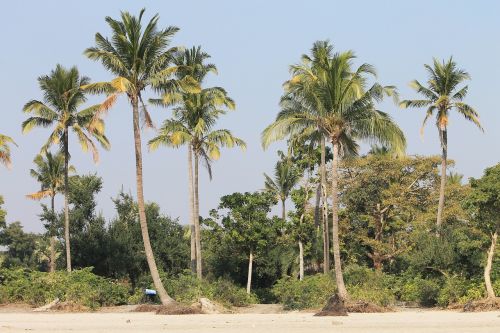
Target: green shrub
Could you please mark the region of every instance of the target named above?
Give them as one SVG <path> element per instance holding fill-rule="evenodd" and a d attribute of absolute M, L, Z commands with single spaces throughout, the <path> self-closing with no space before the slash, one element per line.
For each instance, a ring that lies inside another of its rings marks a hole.
<path fill-rule="evenodd" d="M 485 297 L 486 295 L 486 289 L 484 283 L 485 282 L 481 280 L 477 280 L 472 282 L 471 283 L 468 287 L 467 290 L 463 296 L 459 298 L 458 303 L 463 304 L 464 304 L 470 301 L 474 301 L 479 300 Z"/>
<path fill-rule="evenodd" d="M 0 269 L 0 303 L 25 303 L 37 306 L 45 304 L 57 298 L 63 301 L 69 301 L 95 309 L 101 306 L 105 306 L 125 304 L 128 296 L 128 287 L 114 282 L 110 280 L 96 275 L 91 272 L 92 268 L 87 268 L 80 270 L 76 270 L 71 273 L 63 272 L 49 273 L 19 269 Z"/>
<path fill-rule="evenodd" d="M 408 302 L 412 302 L 422 306 L 431 307 L 429 306 L 434 306 L 437 302 L 440 286 L 436 281 L 432 280 L 427 280 L 417 276 L 412 279 L 404 281 L 400 291 L 400 300 Z"/>
<path fill-rule="evenodd" d="M 493 283 L 493 288 L 496 296 L 499 297 L 500 295 L 500 278 L 496 280 Z"/>
<path fill-rule="evenodd" d="M 200 280 L 192 273 L 188 269 L 182 273 L 174 276 L 162 273 L 162 279 L 168 294 L 178 302 L 188 305 L 198 301 L 202 297 L 218 302 L 226 306 L 245 306 L 257 302 L 257 297 L 254 295 L 248 295 L 245 289 L 237 286 L 230 280 L 222 278 L 211 281 L 206 279 Z M 133 295 L 128 299 L 131 304 L 140 303 L 143 299 L 143 288 L 154 288 L 151 278 L 145 275 L 138 284 L 138 288 Z"/>
<path fill-rule="evenodd" d="M 388 306 L 394 304 L 395 300 L 395 296 L 393 288 L 394 284 L 394 278 L 382 272 L 378 272 L 366 267 L 355 265 L 351 265 L 346 267 L 344 274 L 347 289 L 352 299 L 355 300 L 365 301 L 382 306 Z"/>
<path fill-rule="evenodd" d="M 272 291 L 279 302 L 283 304 L 285 309 L 297 309 L 314 308 L 319 307 L 325 304 L 327 300 L 336 290 L 334 278 L 331 275 L 317 274 L 318 275 L 306 276 L 302 282 L 294 278 L 288 277 L 278 280 L 276 284 L 273 286 Z"/>
<path fill-rule="evenodd" d="M 444 283 L 439 292 L 437 299 L 437 304 L 443 307 L 447 306 L 453 303 L 458 303 L 461 298 L 466 294 L 468 288 L 469 288 L 470 284 L 467 280 L 461 277 L 457 276 L 447 277 Z"/>
<path fill-rule="evenodd" d="M 247 306 L 251 304 L 257 303 L 258 300 L 256 296 L 252 294 L 247 294 L 245 289 L 237 286 L 231 281 L 227 279 L 219 279 L 212 284 L 213 290 L 213 299 L 227 306 Z"/>

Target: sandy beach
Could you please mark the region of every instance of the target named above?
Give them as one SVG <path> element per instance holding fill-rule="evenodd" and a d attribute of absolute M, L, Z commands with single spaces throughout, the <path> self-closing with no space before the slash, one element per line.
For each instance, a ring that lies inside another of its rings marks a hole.
<path fill-rule="evenodd" d="M 22 312 L 0 313 L 0 332 L 4 333 L 23 332 L 94 332 L 119 333 L 134 332 L 207 332 L 228 333 L 232 332 L 249 333 L 263 332 L 267 333 L 330 332 L 374 333 L 406 333 L 422 332 L 429 333 L 437 332 L 446 333 L 471 333 L 480 332 L 489 333 L 500 332 L 500 312 L 466 313 L 431 310 L 413 310 L 400 312 L 368 314 L 351 314 L 347 317 L 316 317 L 308 313 L 262 314 L 225 314 L 203 315 L 173 316 L 163 316 L 150 313 L 38 313 Z"/>

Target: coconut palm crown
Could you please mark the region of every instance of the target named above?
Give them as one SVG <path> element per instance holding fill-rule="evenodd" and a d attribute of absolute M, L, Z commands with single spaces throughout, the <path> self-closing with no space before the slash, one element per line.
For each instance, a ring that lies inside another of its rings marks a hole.
<path fill-rule="evenodd" d="M 451 56 L 447 61 L 440 61 L 435 58 L 433 60 L 433 65 L 424 65 L 428 75 L 427 86 L 422 85 L 419 81 L 415 80 L 410 83 L 411 87 L 424 98 L 420 99 L 412 100 L 404 100 L 399 103 L 402 108 L 426 108 L 426 114 L 422 125 L 421 132 L 423 135 L 423 129 L 426 123 L 431 117 L 435 116 L 436 124 L 438 131 L 442 153 L 441 174 L 441 179 L 438 208 L 436 222 L 437 234 L 438 236 L 442 225 L 442 216 L 444 207 L 445 195 L 448 142 L 447 136 L 450 113 L 455 111 L 474 124 L 483 132 L 483 129 L 480 123 L 478 112 L 471 106 L 463 102 L 468 92 L 468 86 L 459 86 L 465 81 L 470 79 L 470 75 L 465 70 L 458 68 L 456 63 Z"/>

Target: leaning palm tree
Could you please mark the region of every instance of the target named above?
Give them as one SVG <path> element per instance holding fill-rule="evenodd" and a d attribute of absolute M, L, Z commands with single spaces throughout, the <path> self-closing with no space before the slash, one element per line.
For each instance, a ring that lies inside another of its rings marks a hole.
<path fill-rule="evenodd" d="M 212 176 L 211 162 L 220 158 L 220 148 L 240 146 L 243 150 L 246 146 L 243 140 L 236 137 L 227 129 L 212 130 L 212 129 L 220 115 L 225 114 L 226 109 L 234 109 L 234 103 L 223 89 L 219 87 L 202 89 L 199 93 L 181 93 L 179 97 L 166 95 L 161 99 L 152 100 L 153 103 L 166 106 L 173 104 L 177 105 L 173 110 L 174 118 L 166 120 L 160 129 L 157 136 L 148 142 L 151 150 L 155 150 L 161 145 L 172 147 L 188 146 L 188 162 L 189 184 L 192 193 L 190 206 L 193 210 L 191 216 L 193 220 L 195 234 L 196 264 L 196 271 L 198 278 L 202 278 L 201 241 L 201 231 L 199 221 L 199 163 L 201 159 L 207 168 L 211 180 Z M 192 160 L 194 156 L 194 173 Z"/>
<path fill-rule="evenodd" d="M 326 136 L 331 143 L 333 155 L 331 178 L 332 218 L 332 234 L 334 261 L 337 287 L 339 296 L 343 299 L 348 298 L 342 274 L 338 228 L 338 166 L 342 151 L 343 141 L 354 147 L 357 140 L 382 143 L 398 151 L 404 150 L 406 143 L 403 133 L 387 114 L 376 109 L 375 102 L 380 100 L 386 95 L 395 95 L 395 87 L 383 87 L 377 83 L 366 89 L 366 75 L 375 75 L 375 69 L 370 65 L 364 64 L 352 71 L 354 54 L 349 51 L 331 55 L 327 52 L 323 52 L 317 63 L 312 66 L 299 68 L 292 79 L 290 84 L 304 86 L 299 89 L 292 89 L 274 123 L 267 127 L 262 135 L 264 144 L 283 138 L 288 135 L 297 135 L 314 126 Z M 328 43 L 320 42 L 314 46 L 321 48 L 329 48 Z"/>
<path fill-rule="evenodd" d="M 2 164 L 10 168 L 11 164 L 11 152 L 9 144 L 11 144 L 16 145 L 16 144 L 12 138 L 8 136 L 0 134 L 0 164 Z"/>
<path fill-rule="evenodd" d="M 41 149 L 42 154 L 47 153 L 49 147 L 58 144 L 64 157 L 64 200 L 66 263 L 68 272 L 71 272 L 71 263 L 68 198 L 68 179 L 70 154 L 69 149 L 69 133 L 73 132 L 76 136 L 82 149 L 86 151 L 91 151 L 95 162 L 98 162 L 98 151 L 94 139 L 105 149 L 109 149 L 109 143 L 104 133 L 104 123 L 101 116 L 108 106 L 108 101 L 78 110 L 86 101 L 86 96 L 82 87 L 90 83 L 90 78 L 80 75 L 78 69 L 74 67 L 67 69 L 58 64 L 55 69 L 48 75 L 39 77 L 38 81 L 44 96 L 44 102 L 37 100 L 32 100 L 25 104 L 23 111 L 31 116 L 22 123 L 23 133 L 27 133 L 35 127 L 54 127 L 48 139 Z"/>
<path fill-rule="evenodd" d="M 400 106 L 404 108 L 412 107 L 419 108 L 426 107 L 426 115 L 423 122 L 421 130 L 422 133 L 427 120 L 435 114 L 436 118 L 436 125 L 438 130 L 442 153 L 441 156 L 441 178 L 438 209 L 436 222 L 437 234 L 438 236 L 442 225 L 442 215 L 444 207 L 445 195 L 448 144 L 447 140 L 448 122 L 450 111 L 455 110 L 467 120 L 473 122 L 481 131 L 483 129 L 479 121 L 479 116 L 474 108 L 463 102 L 468 92 L 468 86 L 459 87 L 459 85 L 465 81 L 470 79 L 470 75 L 465 70 L 457 68 L 457 65 L 451 57 L 446 61 L 439 62 L 435 57 L 433 60 L 433 66 L 428 65 L 424 65 L 428 73 L 428 78 L 427 87 L 424 87 L 419 81 L 415 80 L 411 82 L 411 87 L 424 97 L 423 99 L 413 100 L 405 100 L 401 101 Z"/>
<path fill-rule="evenodd" d="M 289 160 L 285 158 L 285 159 L 277 162 L 275 167 L 274 174 L 274 179 L 268 175 L 264 173 L 265 179 L 265 189 L 271 193 L 273 193 L 281 203 L 282 207 L 282 218 L 284 222 L 286 219 L 286 201 L 290 195 L 292 189 L 296 186 L 300 179 L 300 175 Z"/>
<path fill-rule="evenodd" d="M 137 197 L 139 210 L 139 218 L 146 257 L 154 285 L 163 304 L 173 303 L 173 299 L 168 295 L 161 281 L 152 249 L 148 229 L 145 211 L 143 183 L 142 150 L 141 143 L 140 118 L 141 111 L 146 125 L 153 126 L 143 100 L 143 94 L 148 88 L 161 89 L 168 91 L 174 91 L 180 87 L 195 91 L 200 90 L 193 79 L 188 76 L 182 80 L 172 79 L 172 74 L 177 70 L 177 66 L 170 66 L 173 54 L 177 49 L 168 47 L 173 36 L 179 28 L 171 26 L 161 30 L 157 28 L 159 16 L 155 15 L 143 28 L 142 21 L 145 9 L 141 9 L 138 18 L 127 12 L 121 12 L 121 20 L 116 20 L 110 17 L 105 18 L 112 31 L 111 41 L 96 32 L 95 39 L 96 46 L 85 50 L 85 55 L 92 60 L 100 61 L 105 68 L 116 77 L 109 82 L 102 82 L 89 85 L 85 88 L 95 93 L 108 93 L 111 99 L 119 94 L 125 94 L 132 107 L 133 128 L 136 171 Z"/>
<path fill-rule="evenodd" d="M 45 156 L 40 154 L 36 156 L 33 162 L 36 166 L 36 169 L 31 169 L 29 174 L 40 183 L 40 190 L 36 192 L 27 195 L 26 197 L 32 200 L 41 200 L 45 198 L 50 198 L 50 205 L 53 219 L 55 216 L 55 197 L 57 193 L 63 192 L 65 179 L 64 164 L 65 159 L 63 154 L 61 153 L 54 155 L 50 152 L 46 152 Z M 50 272 L 55 272 L 56 268 L 56 251 L 55 247 L 56 243 L 56 232 L 55 221 L 51 221 L 48 227 L 48 232 L 50 239 L 50 249 L 49 266 Z M 75 168 L 69 165 L 68 172 L 75 172 Z"/>

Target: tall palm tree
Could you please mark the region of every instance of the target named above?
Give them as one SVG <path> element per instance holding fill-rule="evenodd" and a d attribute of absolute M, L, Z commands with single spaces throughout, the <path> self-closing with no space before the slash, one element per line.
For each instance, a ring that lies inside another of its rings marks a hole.
<path fill-rule="evenodd" d="M 211 72 L 217 75 L 217 67 L 213 64 L 207 64 L 205 61 L 211 56 L 202 51 L 200 46 L 189 49 L 177 51 L 173 57 L 173 62 L 177 67 L 176 76 L 180 81 L 187 77 L 191 77 L 201 86 L 207 74 Z M 201 267 L 201 258 L 197 259 L 197 245 L 201 252 L 201 241 L 199 225 L 199 218 L 195 214 L 196 209 L 194 187 L 193 162 L 193 147 L 188 144 L 188 178 L 190 221 L 191 259 L 191 269 L 194 273 L 201 272 L 201 268 L 197 270 L 197 267 Z M 163 107 L 176 106 L 185 100 L 187 107 L 178 109 L 177 112 L 191 112 L 194 117 L 191 122 L 191 127 L 196 126 L 197 118 L 207 115 L 195 110 L 195 106 L 198 101 L 191 96 L 191 101 L 186 91 L 181 91 L 173 92 L 168 90 L 163 92 L 162 99 L 150 99 L 152 103 Z M 225 106 L 230 110 L 234 109 L 234 102 L 227 95 L 224 89 L 217 87 L 213 87 L 200 92 L 200 96 L 208 96 L 220 106 Z M 212 118 L 218 117 L 218 113 L 213 113 Z M 204 121 L 214 121 L 211 119 L 205 119 Z"/>
<path fill-rule="evenodd" d="M 228 96 L 226 91 L 220 87 L 202 88 L 200 92 L 181 91 L 172 93 L 165 91 L 161 99 L 151 99 L 152 104 L 168 107 L 173 106 L 173 119 L 166 120 L 158 132 L 158 136 L 149 141 L 150 149 L 155 150 L 161 145 L 176 147 L 188 145 L 188 165 L 191 217 L 194 227 L 196 259 L 196 272 L 198 277 L 202 279 L 201 240 L 201 231 L 199 221 L 199 160 L 203 161 L 212 179 L 211 162 L 220 158 L 220 148 L 238 146 L 244 149 L 246 144 L 240 139 L 232 135 L 230 131 L 225 129 L 213 130 L 214 125 L 219 117 L 235 107 L 234 101 Z M 178 53 L 174 61 L 179 68 L 177 75 L 181 81 L 186 74 L 192 77 L 201 86 L 207 73 L 216 71 L 215 65 L 203 63 L 209 56 L 198 47 Z"/>
<path fill-rule="evenodd" d="M 326 42 L 316 42 L 312 51 L 319 54 L 317 62 L 298 67 L 292 72 L 296 75 L 290 81 L 290 93 L 277 116 L 275 122 L 266 128 L 263 134 L 263 142 L 268 143 L 282 138 L 288 135 L 296 135 L 315 126 L 331 143 L 333 155 L 331 179 L 332 217 L 332 234 L 334 262 L 337 286 L 339 296 L 344 299 L 348 298 L 342 274 L 338 228 L 338 166 L 343 150 L 355 150 L 357 147 L 356 140 L 362 140 L 379 142 L 400 151 L 404 150 L 406 143 L 403 133 L 387 114 L 376 109 L 375 102 L 381 100 L 386 95 L 395 95 L 395 87 L 383 87 L 377 83 L 366 89 L 366 75 L 375 75 L 375 69 L 370 65 L 364 64 L 353 70 L 352 62 L 355 57 L 351 51 L 337 53 L 332 56 L 330 52 L 331 46 Z"/>
<path fill-rule="evenodd" d="M 444 207 L 445 195 L 447 159 L 448 142 L 447 141 L 448 123 L 449 115 L 452 110 L 456 111 L 483 131 L 483 129 L 479 121 L 479 116 L 474 108 L 463 102 L 468 92 L 468 86 L 458 87 L 465 81 L 470 79 L 470 75 L 465 70 L 457 68 L 456 62 L 451 57 L 446 61 L 439 62 L 435 57 L 433 60 L 433 66 L 426 64 L 424 66 L 427 71 L 428 75 L 427 87 L 423 86 L 419 81 L 415 80 L 411 82 L 411 87 L 424 97 L 423 99 L 413 100 L 404 100 L 400 102 L 400 106 L 404 108 L 412 107 L 417 108 L 426 108 L 426 115 L 423 122 L 421 130 L 422 133 L 427 120 L 435 114 L 437 127 L 442 151 L 441 156 L 441 178 L 438 209 L 436 223 L 437 233 L 438 237 L 442 224 L 442 215 Z"/>
<path fill-rule="evenodd" d="M 33 200 L 40 200 L 46 198 L 50 198 L 50 204 L 52 216 L 55 217 L 55 198 L 56 194 L 62 192 L 64 189 L 65 174 L 64 169 L 64 163 L 65 159 L 63 154 L 61 153 L 54 155 L 50 152 L 46 152 L 45 156 L 40 154 L 36 156 L 33 162 L 36 166 L 36 169 L 30 169 L 30 175 L 40 183 L 40 190 L 36 192 L 27 195 L 26 197 Z M 56 252 L 55 248 L 56 242 L 55 221 L 51 221 L 48 230 L 50 241 L 50 253 L 49 264 L 50 272 L 55 272 L 56 268 Z M 69 165 L 68 172 L 75 172 L 75 168 Z"/>
<path fill-rule="evenodd" d="M 121 20 L 116 20 L 110 17 L 105 19 L 112 31 L 111 41 L 96 32 L 95 39 L 96 46 L 86 49 L 84 53 L 90 59 L 101 62 L 104 67 L 116 77 L 112 81 L 96 83 L 87 86 L 86 89 L 95 93 L 108 93 L 111 99 L 119 94 L 125 94 L 132 107 L 132 114 L 136 171 L 137 196 L 142 237 L 144 244 L 146 257 L 154 285 L 158 292 L 161 302 L 165 305 L 173 302 L 172 298 L 168 295 L 161 281 L 151 246 L 145 211 L 143 184 L 142 149 L 140 125 L 140 113 L 147 126 L 153 126 L 143 99 L 143 93 L 149 88 L 175 91 L 181 87 L 185 89 L 200 90 L 189 76 L 182 80 L 178 80 L 172 77 L 178 67 L 171 65 L 172 56 L 177 49 L 168 47 L 172 37 L 179 29 L 173 25 L 159 31 L 158 25 L 159 15 L 154 15 L 143 28 L 142 21 L 145 10 L 143 8 L 137 17 L 127 12 L 121 12 Z"/>
<path fill-rule="evenodd" d="M 0 135 L 0 164 L 2 164 L 10 168 L 11 164 L 11 152 L 9 144 L 11 144 L 16 145 L 16 144 L 12 138 L 8 136 L 1 134 Z"/>
<path fill-rule="evenodd" d="M 285 159 L 277 162 L 275 167 L 274 174 L 274 179 L 264 173 L 265 179 L 265 186 L 266 190 L 274 194 L 281 203 L 282 207 L 282 218 L 284 222 L 286 219 L 286 201 L 290 195 L 292 189 L 296 186 L 300 179 L 300 175 L 295 169 L 289 160 L 285 158 Z"/>
<path fill-rule="evenodd" d="M 108 101 L 78 110 L 86 101 L 86 96 L 82 87 L 90 83 L 90 79 L 85 76 L 80 76 L 78 69 L 74 67 L 67 69 L 58 64 L 50 74 L 38 78 L 39 85 L 44 95 L 44 102 L 37 100 L 32 100 L 25 104 L 23 111 L 31 116 L 22 123 L 23 133 L 27 133 L 35 127 L 54 127 L 48 139 L 41 149 L 41 153 L 45 154 L 51 145 L 58 144 L 64 156 L 64 187 L 65 239 L 67 272 L 71 272 L 71 260 L 69 226 L 68 192 L 69 154 L 69 134 L 71 130 L 76 136 L 83 151 L 92 151 L 94 161 L 98 162 L 98 151 L 94 139 L 105 149 L 109 149 L 109 143 L 104 133 L 104 123 L 101 117 L 102 113 L 109 107 Z"/>

